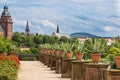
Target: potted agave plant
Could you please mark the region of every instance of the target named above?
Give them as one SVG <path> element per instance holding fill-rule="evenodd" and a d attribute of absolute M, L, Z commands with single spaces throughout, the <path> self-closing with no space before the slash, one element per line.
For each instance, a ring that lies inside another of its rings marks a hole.
<path fill-rule="evenodd" d="M 111 52 L 114 56 L 114 59 L 117 69 L 120 69 L 120 41 L 118 41 L 120 40 L 116 41 L 116 43 L 115 43 L 110 47 L 109 52 L 110 54 Z"/>
<path fill-rule="evenodd" d="M 68 58 L 72 58 L 72 56 L 73 52 L 72 52 L 74 45 L 74 43 L 65 43 L 65 49 L 66 57 Z"/>
<path fill-rule="evenodd" d="M 84 51 L 84 43 L 80 42 L 77 42 L 75 46 L 76 48 L 75 53 L 76 51 L 76 59 L 82 60 Z"/>
<path fill-rule="evenodd" d="M 59 44 L 60 51 L 59 55 L 60 57 L 64 57 L 65 49 L 65 43 L 61 42 L 63 43 Z"/>
<path fill-rule="evenodd" d="M 106 41 L 104 39 L 98 38 L 94 38 L 96 39 L 89 39 L 86 41 L 87 45 L 86 50 L 87 51 L 92 54 L 91 55 L 92 60 L 94 63 L 98 63 L 99 62 L 101 58 L 101 54 L 104 53 L 106 44 Z"/>

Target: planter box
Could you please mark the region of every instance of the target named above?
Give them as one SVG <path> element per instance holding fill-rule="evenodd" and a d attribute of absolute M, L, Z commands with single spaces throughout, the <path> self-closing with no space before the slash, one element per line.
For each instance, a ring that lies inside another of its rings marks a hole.
<path fill-rule="evenodd" d="M 62 72 L 61 77 L 66 78 L 70 78 L 71 76 L 72 63 L 71 61 L 75 60 L 76 59 L 63 58 L 62 61 Z"/>
<path fill-rule="evenodd" d="M 51 70 L 55 70 L 56 68 L 56 56 L 52 55 L 50 57 L 50 68 Z"/>
<path fill-rule="evenodd" d="M 89 61 L 85 61 L 75 60 L 73 61 L 72 62 L 72 69 L 71 76 L 71 80 L 84 80 L 84 77 L 85 73 L 84 75 L 85 67 L 84 63 L 89 63 Z"/>
<path fill-rule="evenodd" d="M 40 52 L 39 57 L 40 62 L 44 63 L 45 62 L 44 55 L 45 54 L 41 53 Z"/>
<path fill-rule="evenodd" d="M 107 73 L 105 74 L 107 74 L 106 78 L 108 78 L 105 80 L 120 80 L 120 70 L 115 69 L 111 69 L 106 71 Z"/>
<path fill-rule="evenodd" d="M 85 63 L 85 80 L 104 80 L 104 69 L 107 69 L 108 68 L 108 64 L 104 64 L 90 63 Z"/>
<path fill-rule="evenodd" d="M 56 59 L 56 68 L 55 72 L 59 74 L 62 72 L 62 57 L 57 56 Z"/>

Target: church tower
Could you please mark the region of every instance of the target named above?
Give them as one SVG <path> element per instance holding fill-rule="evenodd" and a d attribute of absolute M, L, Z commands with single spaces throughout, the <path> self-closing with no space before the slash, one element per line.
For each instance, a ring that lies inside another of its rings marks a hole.
<path fill-rule="evenodd" d="M 2 28 L 4 31 L 4 35 L 2 35 L 6 38 L 11 39 L 12 37 L 13 32 L 12 31 L 12 24 L 13 24 L 11 16 L 8 10 L 8 6 L 6 4 L 3 9 L 3 11 L 1 15 L 0 24 Z"/>
<path fill-rule="evenodd" d="M 57 25 L 57 28 L 56 33 L 59 33 L 59 25 Z"/>
<path fill-rule="evenodd" d="M 27 22 L 25 31 L 25 35 L 28 36 L 30 35 L 30 31 L 28 23 L 28 20 Z"/>

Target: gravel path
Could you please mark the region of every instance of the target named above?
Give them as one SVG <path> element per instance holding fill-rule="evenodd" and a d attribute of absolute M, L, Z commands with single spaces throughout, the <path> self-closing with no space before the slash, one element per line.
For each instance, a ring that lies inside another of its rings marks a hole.
<path fill-rule="evenodd" d="M 69 78 L 61 78 L 61 74 L 55 74 L 55 73 L 54 69 L 53 71 L 49 69 L 51 68 L 49 68 L 40 62 L 38 61 L 21 61 L 20 70 L 19 68 L 18 76 L 18 80 L 72 80 Z"/>

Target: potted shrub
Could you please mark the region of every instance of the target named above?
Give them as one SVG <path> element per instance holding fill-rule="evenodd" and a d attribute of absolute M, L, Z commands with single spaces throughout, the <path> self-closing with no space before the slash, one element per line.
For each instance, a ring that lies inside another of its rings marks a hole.
<path fill-rule="evenodd" d="M 68 58 L 72 58 L 72 56 L 73 52 L 72 52 L 74 45 L 74 43 L 65 43 L 65 49 L 66 57 Z"/>
<path fill-rule="evenodd" d="M 60 57 L 64 57 L 65 49 L 65 43 L 61 42 L 63 43 L 59 44 L 60 45 L 59 48 L 60 46 L 60 51 L 59 55 Z"/>
<path fill-rule="evenodd" d="M 75 51 L 76 55 L 76 59 L 82 60 L 84 51 L 84 43 L 78 42 L 77 42 L 75 46 L 76 47 Z"/>
<path fill-rule="evenodd" d="M 109 52 L 109 53 L 114 55 L 114 59 L 117 69 L 120 69 L 120 41 L 119 40 L 115 42 L 117 43 L 115 43 L 110 47 Z"/>
<path fill-rule="evenodd" d="M 88 39 L 86 42 L 87 48 L 86 46 L 86 51 L 89 51 L 87 52 L 92 53 L 91 56 L 92 60 L 94 63 L 98 63 L 100 60 L 102 52 L 103 54 L 105 50 L 104 50 L 106 46 L 106 41 L 104 39 L 98 38 L 94 38 L 96 39 Z"/>

